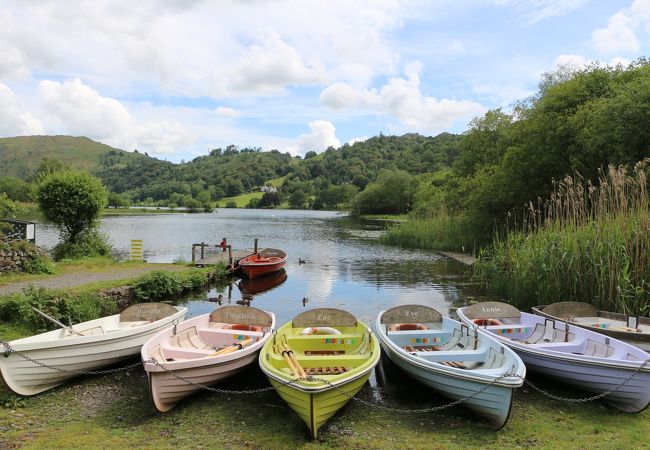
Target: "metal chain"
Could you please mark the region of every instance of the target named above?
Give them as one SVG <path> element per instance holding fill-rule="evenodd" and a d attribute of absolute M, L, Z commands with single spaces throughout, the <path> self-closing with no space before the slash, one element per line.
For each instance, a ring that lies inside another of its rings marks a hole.
<path fill-rule="evenodd" d="M 356 397 L 350 395 L 329 381 L 321 378 L 307 377 L 311 381 L 319 381 L 329 386 L 347 398 L 377 409 L 388 411 L 406 413 L 423 413 L 440 411 L 457 405 L 476 397 L 501 380 L 510 377 L 522 379 L 526 384 L 536 391 L 552 399 L 572 403 L 583 403 L 600 399 L 619 389 L 633 379 L 650 362 L 650 358 L 642 363 L 634 372 L 619 384 L 604 392 L 590 397 L 576 398 L 560 397 L 536 386 L 532 382 L 517 374 L 505 373 L 496 378 L 471 395 L 461 398 L 447 404 L 424 409 L 408 409 L 385 406 Z M 234 395 L 257 394 L 271 391 L 277 389 L 273 386 L 247 390 L 231 390 L 216 388 L 200 383 L 196 383 L 180 375 L 161 364 L 154 358 L 145 361 L 141 361 L 125 366 L 111 369 L 90 371 L 78 370 L 69 370 L 47 364 L 15 351 L 8 342 L 0 340 L 0 344 L 5 347 L 5 356 L 14 353 L 24 359 L 42 367 L 63 373 L 98 375 L 110 374 L 134 368 L 146 363 L 154 364 L 184 383 L 197 386 L 201 389 L 222 394 Z M 299 377 L 285 382 L 280 382 L 281 385 L 290 385 L 302 380 Z"/>
<path fill-rule="evenodd" d="M 123 367 L 101 370 L 88 371 L 82 370 L 70 370 L 50 365 L 34 359 L 28 356 L 14 350 L 7 341 L 0 340 L 0 342 L 5 348 L 4 354 L 8 356 L 8 354 L 13 353 L 25 360 L 33 363 L 39 366 L 62 373 L 70 373 L 82 375 L 82 374 L 93 375 L 102 375 L 114 373 L 134 368 L 142 364 L 140 361 Z"/>
<path fill-rule="evenodd" d="M 633 379 L 636 375 L 640 373 L 646 365 L 650 362 L 650 358 L 648 358 L 633 372 L 627 378 L 617 385 L 602 393 L 590 397 L 580 398 L 570 398 L 557 396 L 535 385 L 528 380 L 524 379 L 524 382 L 533 389 L 542 394 L 552 399 L 572 403 L 581 403 L 593 401 L 602 398 L 619 389 Z"/>
<path fill-rule="evenodd" d="M 151 358 L 150 360 L 146 361 L 155 365 L 179 380 L 189 385 L 193 385 L 205 390 L 216 393 L 233 395 L 254 394 L 262 393 L 275 390 L 275 387 L 271 386 L 262 388 L 247 390 L 229 390 L 211 387 L 201 383 L 194 382 L 180 375 L 168 368 L 158 362 L 155 358 Z M 290 384 L 300 379 L 293 379 L 283 384 Z"/>
<path fill-rule="evenodd" d="M 350 395 L 331 383 L 327 380 L 320 378 L 314 378 L 313 380 L 323 382 L 350 400 L 356 401 L 370 407 L 379 409 L 390 412 L 411 413 L 428 413 L 443 410 L 455 406 L 471 399 L 479 395 L 498 382 L 502 379 L 510 377 L 517 377 L 521 378 L 520 376 L 507 373 L 496 378 L 479 390 L 470 395 L 446 404 L 428 408 L 416 409 L 406 409 L 387 406 L 372 402 L 356 397 Z"/>

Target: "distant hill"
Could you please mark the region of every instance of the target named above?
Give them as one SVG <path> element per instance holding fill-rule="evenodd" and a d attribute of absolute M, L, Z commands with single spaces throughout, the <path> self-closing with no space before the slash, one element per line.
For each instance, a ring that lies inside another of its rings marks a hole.
<path fill-rule="evenodd" d="M 43 158 L 56 158 L 68 166 L 73 168 L 87 170 L 93 172 L 99 169 L 101 162 L 101 156 L 111 151 L 131 155 L 131 153 L 116 149 L 107 145 L 94 141 L 86 137 L 58 136 L 24 136 L 20 137 L 0 138 L 0 175 L 5 176 L 11 176 L 26 179 L 36 170 Z"/>

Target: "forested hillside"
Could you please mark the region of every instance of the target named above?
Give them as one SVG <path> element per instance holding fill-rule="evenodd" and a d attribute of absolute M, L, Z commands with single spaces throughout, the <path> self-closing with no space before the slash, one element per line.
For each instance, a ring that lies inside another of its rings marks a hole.
<path fill-rule="evenodd" d="M 35 172 L 44 158 L 55 158 L 68 167 L 90 171 L 94 171 L 100 167 L 102 155 L 110 151 L 123 153 L 127 159 L 131 153 L 121 151 L 107 145 L 96 142 L 86 137 L 60 136 L 20 136 L 22 137 L 0 138 L 0 175 L 10 177 L 15 177 L 25 180 L 29 179 Z"/>

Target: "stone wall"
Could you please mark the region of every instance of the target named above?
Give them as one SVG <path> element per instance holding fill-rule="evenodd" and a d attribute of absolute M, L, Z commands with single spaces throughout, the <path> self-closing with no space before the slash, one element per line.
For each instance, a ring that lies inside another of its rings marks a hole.
<path fill-rule="evenodd" d="M 27 253 L 22 251 L 18 251 L 0 250 L 0 273 L 11 271 L 16 271 L 21 270 L 24 261 L 30 258 L 30 255 Z"/>

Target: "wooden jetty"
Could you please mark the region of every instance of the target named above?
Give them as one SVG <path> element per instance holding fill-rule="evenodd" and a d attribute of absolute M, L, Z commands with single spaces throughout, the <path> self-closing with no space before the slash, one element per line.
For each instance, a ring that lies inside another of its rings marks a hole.
<path fill-rule="evenodd" d="M 201 267 L 223 263 L 230 266 L 230 251 L 223 252 L 220 248 L 217 253 L 205 255 L 203 258 L 198 259 L 193 262 L 196 267 Z M 254 253 L 252 249 L 247 249 L 243 250 L 232 250 L 232 264 L 237 265 L 240 260 Z"/>
<path fill-rule="evenodd" d="M 476 259 L 474 256 L 462 253 L 452 252 L 448 252 L 438 251 L 437 253 L 444 256 L 455 260 L 467 265 L 471 265 L 475 263 Z"/>

